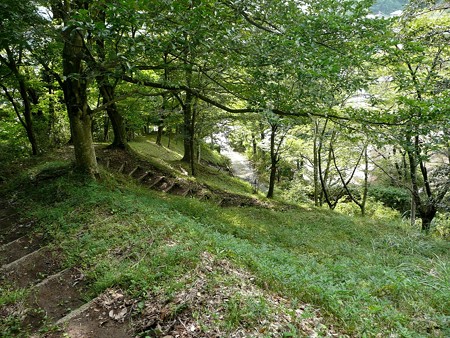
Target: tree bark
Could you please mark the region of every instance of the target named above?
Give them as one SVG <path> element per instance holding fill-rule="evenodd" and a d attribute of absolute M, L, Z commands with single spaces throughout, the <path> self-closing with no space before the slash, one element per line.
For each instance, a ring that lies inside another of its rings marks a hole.
<path fill-rule="evenodd" d="M 106 108 L 107 113 L 112 126 L 113 130 L 114 137 L 112 142 L 109 147 L 112 148 L 126 149 L 128 145 L 126 135 L 126 130 L 123 117 L 120 113 L 116 104 L 114 101 L 115 97 L 115 91 L 113 86 L 108 83 L 108 79 L 104 76 L 98 76 L 97 80 L 100 92 L 103 100 L 103 104 L 107 104 L 109 102 L 113 102 L 109 104 Z"/>
<path fill-rule="evenodd" d="M 271 125 L 270 144 L 270 155 L 271 163 L 269 181 L 269 186 L 267 194 L 267 198 L 273 198 L 274 194 L 274 189 L 276 178 L 277 167 L 278 161 L 278 154 L 275 148 L 275 142 L 276 134 L 278 127 L 276 124 L 272 124 L 274 125 Z"/>
<path fill-rule="evenodd" d="M 192 101 L 193 97 L 190 93 L 186 93 L 185 101 L 183 104 L 183 142 L 184 152 L 182 160 L 187 163 L 190 163 L 191 159 L 193 156 L 193 146 L 192 123 Z"/>
<path fill-rule="evenodd" d="M 319 174 L 318 153 L 318 135 L 319 129 L 318 122 L 314 120 L 314 130 L 313 151 L 313 169 L 314 191 L 314 204 L 316 207 L 320 206 L 319 197 Z"/>
<path fill-rule="evenodd" d="M 159 112 L 158 123 L 157 136 L 156 140 L 156 144 L 160 146 L 162 145 L 162 139 L 164 127 L 164 122 L 165 112 L 167 108 L 167 99 L 166 95 L 163 95 L 162 98 L 163 102 L 162 103 L 161 111 Z"/>
<path fill-rule="evenodd" d="M 251 135 L 252 139 L 252 143 L 253 155 L 256 156 L 257 152 L 257 145 L 255 133 L 252 133 Z"/>
<path fill-rule="evenodd" d="M 83 39 L 80 32 L 74 27 L 69 27 L 63 32 L 64 44 L 62 61 L 64 78 L 63 85 L 64 97 L 68 112 L 71 129 L 71 138 L 73 142 L 75 153 L 75 166 L 76 170 L 93 177 L 98 176 L 98 169 L 92 137 L 91 130 L 91 126 L 92 122 L 87 99 L 87 81 L 84 77 L 82 64 L 83 50 Z"/>
<path fill-rule="evenodd" d="M 106 142 L 109 140 L 109 129 L 110 119 L 107 113 L 103 118 L 103 141 Z"/>

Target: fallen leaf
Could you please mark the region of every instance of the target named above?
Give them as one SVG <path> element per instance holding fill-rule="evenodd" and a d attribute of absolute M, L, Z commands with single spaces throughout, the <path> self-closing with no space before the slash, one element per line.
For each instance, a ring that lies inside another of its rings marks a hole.
<path fill-rule="evenodd" d="M 109 317 L 115 320 L 119 320 L 123 319 L 126 315 L 127 314 L 127 310 L 126 308 L 122 308 L 117 312 L 114 310 L 110 310 L 109 313 Z"/>

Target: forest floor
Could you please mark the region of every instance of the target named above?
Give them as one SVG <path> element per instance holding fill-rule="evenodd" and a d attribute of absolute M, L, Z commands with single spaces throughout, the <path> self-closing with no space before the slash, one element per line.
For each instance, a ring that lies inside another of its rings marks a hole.
<path fill-rule="evenodd" d="M 187 169 L 175 158 L 164 166 L 146 157 L 102 148 L 96 151 L 104 169 L 98 181 L 83 181 L 70 171 L 70 154 L 21 163 L 20 173 L 10 171 L 1 189 L 0 210 L 0 331 L 3 337 L 256 337 L 434 336 L 449 336 L 450 280 L 450 245 L 448 241 L 424 235 L 399 223 L 348 217 L 322 209 L 268 201 L 252 193 L 250 185 L 235 180 L 212 163 L 201 169 L 197 181 L 183 175 Z"/>

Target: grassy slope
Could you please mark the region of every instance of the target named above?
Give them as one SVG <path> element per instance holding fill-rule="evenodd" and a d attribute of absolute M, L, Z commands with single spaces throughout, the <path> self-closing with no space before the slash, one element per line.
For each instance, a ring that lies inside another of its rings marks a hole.
<path fill-rule="evenodd" d="M 220 208 L 210 203 L 152 192 L 104 172 L 102 182 L 77 183 L 76 177 L 65 177 L 35 185 L 29 185 L 29 171 L 16 183 L 30 188 L 20 189 L 16 197 L 27 206 L 27 213 L 38 217 L 45 229 L 58 239 L 67 254 L 67 264 L 82 264 L 88 277 L 96 280 L 92 290 L 93 295 L 112 285 L 120 285 L 136 296 L 143 295 L 148 291 L 170 294 L 184 287 L 179 279 L 200 263 L 201 252 L 207 251 L 247 268 L 254 273 L 258 284 L 293 300 L 309 302 L 319 307 L 340 330 L 356 336 L 388 336 L 390 331 L 404 337 L 427 336 L 449 336 L 450 294 L 449 242 L 430 238 L 398 224 L 384 224 L 366 219 L 346 217 L 323 209 L 287 207 L 285 211 L 255 208 Z"/>

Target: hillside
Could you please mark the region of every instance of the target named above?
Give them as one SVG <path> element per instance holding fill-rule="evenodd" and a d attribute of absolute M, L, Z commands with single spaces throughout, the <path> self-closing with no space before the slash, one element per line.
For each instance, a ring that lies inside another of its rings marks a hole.
<path fill-rule="evenodd" d="M 83 182 L 71 170 L 69 157 L 66 151 L 44 158 L 17 163 L 3 174 L 0 222 L 2 266 L 0 286 L 0 329 L 4 337 L 28 337 L 32 333 L 41 337 L 247 337 L 362 336 L 441 337 L 450 336 L 450 242 L 417 232 L 402 223 L 351 217 L 306 205 L 285 204 L 281 201 L 269 202 L 252 193 L 251 186 L 232 177 L 222 168 L 225 163 L 216 153 L 207 153 L 197 179 L 188 178 L 177 147 L 159 148 L 149 139 L 141 139 L 131 145 L 136 153 L 121 156 L 99 151 L 102 168 L 100 180 Z M 35 279 L 24 282 L 27 271 L 20 275 L 21 262 L 15 263 L 8 253 L 13 240 L 19 241 L 28 254 L 39 248 L 41 257 L 51 258 L 47 272 L 38 271 Z M 61 285 L 69 280 L 67 291 L 79 290 L 76 295 L 65 298 L 66 293 L 56 288 L 47 290 L 64 309 L 57 315 L 42 309 L 40 287 L 47 285 L 55 273 Z M 155 184 L 157 177 L 164 177 L 166 186 Z M 81 306 L 81 311 L 70 312 Z"/>

